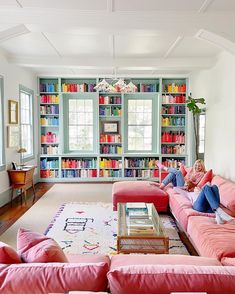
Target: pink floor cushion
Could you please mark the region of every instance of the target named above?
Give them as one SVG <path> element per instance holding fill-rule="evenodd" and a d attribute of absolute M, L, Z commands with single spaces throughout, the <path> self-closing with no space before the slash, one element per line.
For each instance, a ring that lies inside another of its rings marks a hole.
<path fill-rule="evenodd" d="M 170 207 L 173 215 L 184 230 L 187 231 L 188 221 L 191 216 L 207 216 L 213 218 L 215 217 L 214 213 L 205 213 L 199 212 L 193 209 L 191 201 L 184 196 L 180 194 L 175 192 L 173 188 L 167 188 L 167 193 L 168 191 L 170 196 L 169 199 Z"/>
<path fill-rule="evenodd" d="M 137 265 L 186 265 L 209 266 L 221 266 L 221 263 L 215 258 L 211 258 L 195 256 L 181 255 L 158 254 L 153 255 L 153 254 L 144 255 L 140 254 L 136 255 L 120 255 L 112 256 L 110 270 L 112 270 L 119 267 Z"/>
<path fill-rule="evenodd" d="M 159 293 L 164 294 L 168 294 L 172 292 L 205 292 L 209 294 L 234 293 L 235 281 L 235 267 L 207 266 L 185 265 L 133 265 L 131 266 L 126 266 L 118 267 L 109 271 L 108 276 L 110 288 L 112 294 L 128 294 L 132 293 L 139 294 L 154 294 Z"/>
<path fill-rule="evenodd" d="M 224 224 L 216 224 L 214 219 L 200 216 L 194 217 L 194 216 L 189 218 L 188 227 L 188 233 L 198 252 L 201 256 L 218 258 L 220 261 L 224 257 L 235 257 L 235 220 Z"/>
<path fill-rule="evenodd" d="M 153 203 L 158 211 L 161 212 L 167 211 L 169 198 L 167 193 L 159 188 L 156 183 L 149 181 L 125 181 L 121 182 L 117 182 L 113 184 L 112 193 L 113 205 L 113 209 L 117 211 L 117 203 L 140 202 Z"/>
<path fill-rule="evenodd" d="M 51 238 L 44 235 L 21 228 L 19 228 L 17 236 L 17 249 L 21 257 L 24 262 L 39 262 L 37 263 L 44 262 L 68 262 L 68 261 L 63 251 L 59 245 Z"/>
<path fill-rule="evenodd" d="M 10 246 L 2 242 L 0 242 L 0 263 L 3 264 L 12 264 L 21 263 L 21 259 L 16 251 Z"/>
<path fill-rule="evenodd" d="M 235 183 L 224 178 L 219 176 L 215 176 L 212 180 L 212 184 L 214 184 L 218 186 L 220 194 L 220 200 L 221 204 L 233 212 L 235 212 Z"/>
<path fill-rule="evenodd" d="M 7 267 L 0 267 L 0 293 L 7 294 L 11 294 L 15 293 L 20 294 L 29 294 L 62 293 L 66 293 L 70 291 L 95 291 L 93 292 L 104 291 L 107 289 L 107 280 L 108 264 L 105 262 L 99 262 L 97 263 L 84 263 L 80 264 L 62 263 L 31 263 L 15 265 L 11 265 Z"/>

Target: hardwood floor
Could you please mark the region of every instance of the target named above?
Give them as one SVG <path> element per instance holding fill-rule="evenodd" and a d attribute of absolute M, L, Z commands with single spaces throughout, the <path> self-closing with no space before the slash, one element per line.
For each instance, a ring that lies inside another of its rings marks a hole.
<path fill-rule="evenodd" d="M 27 192 L 27 204 L 26 206 L 23 201 L 23 203 L 21 206 L 21 197 L 20 195 L 16 197 L 13 201 L 13 203 L 12 208 L 10 203 L 9 203 L 4 206 L 0 208 L 0 236 L 15 222 L 34 204 L 33 201 L 33 191 L 31 187 Z M 36 193 L 36 200 L 35 202 L 39 199 L 52 187 L 53 187 L 54 183 L 39 183 L 35 185 Z M 179 232 L 180 237 L 182 241 L 191 255 L 198 255 L 196 251 L 193 246 L 184 232 Z"/>
<path fill-rule="evenodd" d="M 21 195 L 18 196 L 14 198 L 12 206 L 11 207 L 11 203 L 9 203 L 0 208 L 0 235 L 2 234 L 15 222 L 34 204 L 33 201 L 33 192 L 32 188 L 31 188 L 27 190 L 27 204 L 26 206 L 23 201 L 23 203 L 21 206 Z M 35 185 L 36 194 L 36 198 L 35 202 L 43 196 L 54 184 L 55 183 L 39 183 Z"/>

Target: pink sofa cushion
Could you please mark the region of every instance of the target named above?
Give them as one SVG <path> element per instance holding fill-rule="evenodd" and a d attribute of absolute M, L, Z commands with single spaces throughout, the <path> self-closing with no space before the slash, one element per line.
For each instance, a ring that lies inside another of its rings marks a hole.
<path fill-rule="evenodd" d="M 35 262 L 39 263 L 48 262 L 66 262 L 68 261 L 63 251 L 55 241 L 51 238 L 47 237 L 44 235 L 21 228 L 19 228 L 17 236 L 17 249 L 23 261 L 31 263 Z"/>
<path fill-rule="evenodd" d="M 235 220 L 222 225 L 215 224 L 215 219 L 204 217 L 199 216 L 195 217 L 193 216 L 189 218 L 187 231 L 196 248 L 198 252 L 201 256 L 218 258 L 220 261 L 224 257 L 235 257 Z"/>
<path fill-rule="evenodd" d="M 214 184 L 218 186 L 220 194 L 220 198 L 221 204 L 233 212 L 235 212 L 235 183 L 224 178 L 219 176 L 215 176 L 212 181 L 212 184 Z"/>
<path fill-rule="evenodd" d="M 98 263 L 102 262 L 108 264 L 108 265 L 110 264 L 110 260 L 109 256 L 105 255 L 101 255 L 99 254 L 95 255 L 75 254 L 69 253 L 71 254 L 66 254 L 66 258 L 67 258 L 69 263 Z"/>
<path fill-rule="evenodd" d="M 200 181 L 197 186 L 200 188 L 202 188 L 207 182 L 211 182 L 213 177 L 213 173 L 211 168 L 210 170 L 208 170 Z"/>
<path fill-rule="evenodd" d="M 175 191 L 172 187 L 167 187 L 166 191 L 169 195 L 169 203 L 172 213 L 182 228 L 186 231 L 187 231 L 188 221 L 191 216 L 206 216 L 214 218 L 215 217 L 213 213 L 205 213 L 199 212 L 193 209 L 192 206 L 191 201 L 183 195 L 180 194 Z"/>
<path fill-rule="evenodd" d="M 147 181 L 124 181 L 122 182 L 118 182 L 114 183 L 112 189 L 113 205 L 113 209 L 117 211 L 117 203 L 138 202 L 154 203 L 155 206 L 158 211 L 167 211 L 168 207 L 168 195 L 165 191 L 161 190 L 155 182 Z"/>
<path fill-rule="evenodd" d="M 96 262 L 94 263 L 83 263 L 79 264 L 61 263 L 31 263 L 16 265 L 11 265 L 7 267 L 0 267 L 0 293 L 9 294 L 15 293 L 20 294 L 30 294 L 34 293 L 38 294 L 53 293 L 64 293 L 70 291 L 92 291 L 96 292 L 101 291 L 105 291 L 107 287 L 107 280 L 108 264 L 105 262 Z"/>
<path fill-rule="evenodd" d="M 10 246 L 0 241 L 0 263 L 5 264 L 14 264 L 21 263 L 21 260 L 19 256 L 15 250 Z"/>
<path fill-rule="evenodd" d="M 186 265 L 209 266 L 221 266 L 221 263 L 215 258 L 209 258 L 196 256 L 178 255 L 160 254 L 154 255 L 150 254 L 146 255 L 138 254 L 140 255 L 120 255 L 112 256 L 110 270 L 112 270 L 119 267 L 137 265 Z"/>
<path fill-rule="evenodd" d="M 207 266 L 183 265 L 133 265 L 129 266 L 118 267 L 109 271 L 108 276 L 109 283 L 112 294 L 127 294 L 131 293 L 140 294 L 154 294 L 159 293 L 164 294 L 168 294 L 172 292 L 205 292 L 209 294 L 233 293 L 235 286 L 235 267 Z"/>
<path fill-rule="evenodd" d="M 235 258 L 231 258 L 225 257 L 221 260 L 222 265 L 227 266 L 235 266 Z"/>

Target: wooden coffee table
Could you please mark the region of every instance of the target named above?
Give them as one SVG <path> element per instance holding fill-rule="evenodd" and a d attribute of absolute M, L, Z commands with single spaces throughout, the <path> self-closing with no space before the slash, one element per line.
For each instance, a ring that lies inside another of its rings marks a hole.
<path fill-rule="evenodd" d="M 133 234 L 133 233 L 129 234 L 128 231 L 128 215 L 126 211 L 126 203 L 118 203 L 118 223 L 117 246 L 117 253 L 146 253 L 165 254 L 169 254 L 169 237 L 167 237 L 164 231 L 163 226 L 160 220 L 160 218 L 155 208 L 155 206 L 151 203 L 146 204 L 148 209 L 148 213 L 154 225 L 154 229 L 153 233 L 145 234 L 137 233 Z"/>

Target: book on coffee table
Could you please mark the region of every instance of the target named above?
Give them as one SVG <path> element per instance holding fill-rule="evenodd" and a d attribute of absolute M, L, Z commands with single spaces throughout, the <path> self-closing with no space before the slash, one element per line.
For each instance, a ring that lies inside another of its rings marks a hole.
<path fill-rule="evenodd" d="M 128 214 L 129 218 L 149 218 L 148 210 L 146 209 L 147 210 L 141 209 L 130 209 L 129 211 L 128 209 Z"/>
<path fill-rule="evenodd" d="M 126 209 L 128 210 L 132 209 L 130 210 L 135 209 L 140 209 L 147 210 L 147 206 L 146 203 L 142 202 L 136 202 L 130 203 L 131 202 L 127 203 L 126 204 Z"/>
<path fill-rule="evenodd" d="M 151 219 L 147 218 L 139 219 L 141 218 L 134 218 L 132 219 L 133 218 L 129 219 L 129 222 L 127 226 L 130 228 L 135 229 L 133 228 L 140 230 L 151 229 L 155 228 L 154 227 L 153 223 Z"/>

